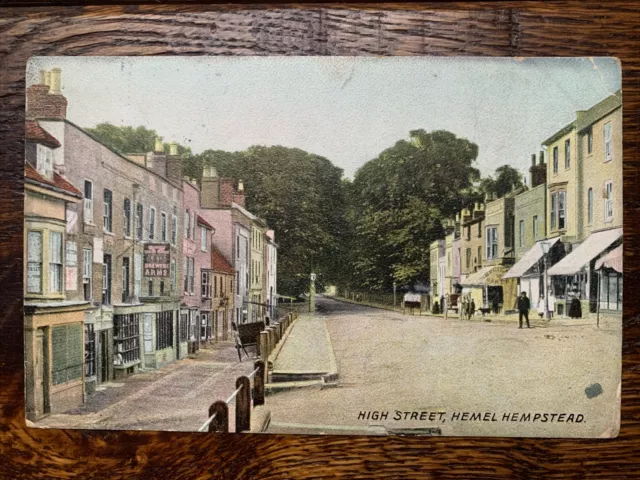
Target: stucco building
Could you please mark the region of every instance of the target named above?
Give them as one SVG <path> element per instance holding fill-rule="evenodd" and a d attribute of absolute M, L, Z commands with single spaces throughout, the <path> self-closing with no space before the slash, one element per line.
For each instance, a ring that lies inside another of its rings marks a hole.
<path fill-rule="evenodd" d="M 620 313 L 622 306 L 622 272 L 614 269 L 597 270 L 596 265 L 602 257 L 615 250 L 621 255 L 621 249 L 616 250 L 622 241 L 622 99 L 619 91 L 587 110 L 577 112 L 574 127 L 578 141 L 578 185 L 575 190 L 579 196 L 576 212 L 568 212 L 569 216 L 574 217 L 578 228 L 567 247 L 567 255 L 548 271 L 553 277 L 554 294 L 562 300 L 559 313 L 566 313 L 568 303 L 574 298 L 580 298 L 583 313 L 596 312 L 599 299 L 601 310 Z M 554 215 L 553 208 L 548 214 Z M 623 263 L 621 257 L 617 263 Z"/>
<path fill-rule="evenodd" d="M 84 403 L 85 378 L 94 372 L 85 369 L 85 327 L 84 319 L 88 309 L 93 308 L 78 289 L 75 272 L 83 267 L 83 260 L 78 258 L 77 244 L 67 233 L 77 219 L 77 208 L 81 203 L 82 193 L 72 185 L 53 167 L 53 152 L 61 147 L 59 141 L 40 127 L 36 120 L 28 120 L 25 126 L 25 231 L 24 240 L 25 261 L 24 265 L 25 387 L 26 417 L 33 421 L 47 414 L 60 412 Z"/>
<path fill-rule="evenodd" d="M 178 215 L 182 211 L 181 162 L 174 148 L 167 155 L 160 144 L 144 158 L 144 164 L 115 152 L 66 118 L 66 102 L 59 89 L 59 72 L 55 72 L 49 85 L 32 85 L 27 92 L 27 116 L 38 120 L 40 126 L 59 141 L 61 147 L 54 150 L 52 157 L 53 167 L 82 193 L 83 200 L 67 230 L 67 237 L 77 245 L 77 257 L 82 259 L 82 268 L 67 272 L 65 281 L 95 307 L 85 312 L 85 356 L 93 366 L 92 375 L 85 378 L 88 386 L 135 372 L 139 367 L 154 368 L 176 359 L 176 334 L 180 294 L 176 280 L 181 276 L 182 240 Z"/>

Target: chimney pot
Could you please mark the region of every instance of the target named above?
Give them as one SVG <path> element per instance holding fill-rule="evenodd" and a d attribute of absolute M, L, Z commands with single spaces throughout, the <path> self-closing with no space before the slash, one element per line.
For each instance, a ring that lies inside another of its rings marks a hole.
<path fill-rule="evenodd" d="M 51 72 L 49 71 L 45 71 L 44 82 L 44 84 L 50 87 L 51 85 Z"/>
<path fill-rule="evenodd" d="M 238 182 L 238 192 L 244 192 L 244 184 L 242 179 L 241 178 Z"/>
<path fill-rule="evenodd" d="M 540 150 L 539 155 L 539 164 L 544 164 L 544 151 L 542 150 Z"/>
<path fill-rule="evenodd" d="M 178 153 L 177 145 L 175 142 L 171 142 L 169 146 L 169 154 L 174 156 L 179 154 Z"/>
<path fill-rule="evenodd" d="M 50 94 L 61 95 L 61 69 L 56 67 L 51 70 L 50 79 Z"/>
<path fill-rule="evenodd" d="M 536 155 L 535 153 L 531 155 L 531 165 L 534 166 L 536 165 Z"/>
<path fill-rule="evenodd" d="M 40 84 L 45 85 L 46 85 L 46 70 L 42 69 L 40 71 Z"/>
<path fill-rule="evenodd" d="M 164 153 L 164 147 L 162 141 L 162 137 L 156 137 L 155 140 L 154 152 L 160 152 Z"/>

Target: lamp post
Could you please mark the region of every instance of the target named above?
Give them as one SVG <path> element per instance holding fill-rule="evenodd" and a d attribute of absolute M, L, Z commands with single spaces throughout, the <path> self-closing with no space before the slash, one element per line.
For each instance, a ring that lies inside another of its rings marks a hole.
<path fill-rule="evenodd" d="M 312 313 L 315 311 L 315 296 L 316 286 L 315 288 L 316 274 L 311 272 L 310 276 L 310 280 L 309 301 L 309 312 Z"/>
<path fill-rule="evenodd" d="M 543 251 L 544 267 L 544 274 L 543 278 L 544 286 L 543 284 L 544 300 L 544 307 L 545 305 L 544 313 L 544 317 L 546 321 L 550 319 L 548 305 L 549 305 L 548 298 L 548 268 L 548 256 L 550 249 L 550 242 L 546 241 L 542 241 L 541 246 Z"/>
<path fill-rule="evenodd" d="M 397 285 L 395 279 L 393 282 L 393 301 L 394 311 L 396 307 L 396 291 Z"/>

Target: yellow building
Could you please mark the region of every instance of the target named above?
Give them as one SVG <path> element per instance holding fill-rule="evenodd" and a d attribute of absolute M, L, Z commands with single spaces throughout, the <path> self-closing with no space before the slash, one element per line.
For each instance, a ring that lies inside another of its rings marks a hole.
<path fill-rule="evenodd" d="M 44 131 L 35 121 L 28 121 L 26 126 L 25 171 L 25 232 L 24 297 L 26 413 L 28 419 L 34 421 L 50 413 L 57 413 L 82 404 L 84 400 L 85 356 L 85 316 L 89 303 L 73 294 L 77 289 L 75 284 L 77 269 L 85 263 L 78 257 L 77 243 L 67 240 L 67 224 L 77 218 L 75 209 L 83 194 L 56 171 L 52 161 L 54 149 L 60 147 L 59 141 Z"/>
<path fill-rule="evenodd" d="M 579 214 L 582 208 L 579 184 L 579 169 L 576 122 L 573 121 L 550 137 L 541 144 L 547 148 L 547 202 L 546 229 L 549 238 L 560 236 L 563 243 L 574 243 L 578 241 L 581 227 Z"/>
<path fill-rule="evenodd" d="M 579 143 L 579 172 L 576 190 L 580 194 L 577 213 L 568 212 L 578 226 L 575 238 L 581 243 L 573 242 L 567 249 L 567 255 L 548 271 L 553 278 L 554 294 L 564 299 L 563 313 L 567 313 L 568 305 L 577 297 L 582 305 L 582 315 L 596 312 L 600 299 L 600 309 L 620 312 L 622 307 L 622 273 L 612 268 L 597 269 L 596 264 L 600 265 L 599 260 L 613 251 L 622 252 L 616 248 L 622 243 L 622 128 L 621 93 L 617 92 L 585 111 L 577 111 L 575 126 Z M 616 264 L 609 258 L 608 264 Z"/>

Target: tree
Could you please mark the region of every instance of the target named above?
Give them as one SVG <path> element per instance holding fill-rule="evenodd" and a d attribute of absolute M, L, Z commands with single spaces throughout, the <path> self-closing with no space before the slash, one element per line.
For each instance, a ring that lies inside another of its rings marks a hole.
<path fill-rule="evenodd" d="M 208 150 L 196 156 L 196 164 L 215 167 L 219 175 L 244 180 L 247 207 L 252 213 L 264 219 L 276 234 L 276 242 L 279 246 L 278 263 L 278 291 L 284 294 L 295 295 L 308 290 L 310 272 L 317 273 L 320 285 L 330 285 L 340 273 L 340 266 L 346 262 L 342 234 L 346 231 L 345 218 L 346 203 L 342 178 L 342 170 L 336 167 L 326 158 L 297 149 L 278 146 L 253 146 L 243 152 L 228 152 Z"/>
<path fill-rule="evenodd" d="M 502 197 L 513 190 L 523 186 L 522 177 L 519 171 L 508 165 L 504 165 L 497 168 L 495 172 L 496 178 L 490 176 L 481 180 L 480 187 L 485 194 L 498 198 Z"/>
<path fill-rule="evenodd" d="M 86 131 L 97 138 L 102 143 L 121 154 L 124 155 L 135 153 L 144 153 L 153 151 L 155 144 L 155 139 L 159 136 L 155 130 L 151 130 L 141 126 L 136 127 L 126 126 L 116 126 L 109 123 L 101 123 L 93 128 L 85 128 Z M 181 155 L 186 154 L 190 154 L 191 149 L 178 144 L 178 153 Z M 168 151 L 168 144 L 164 143 L 165 151 Z M 183 155 L 187 157 L 190 155 Z"/>
<path fill-rule="evenodd" d="M 474 183 L 480 179 L 480 172 L 473 166 L 479 150 L 476 145 L 447 131 L 427 132 L 423 130 L 410 131 L 409 140 L 401 140 L 364 165 L 357 171 L 353 185 L 354 205 L 350 219 L 355 225 L 355 242 L 353 246 L 353 270 L 361 287 L 375 290 L 389 288 L 394 280 L 411 285 L 417 281 L 429 282 L 429 244 L 443 235 L 442 220 L 452 217 L 464 207 L 477 200 L 478 193 L 474 189 Z"/>

